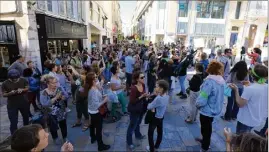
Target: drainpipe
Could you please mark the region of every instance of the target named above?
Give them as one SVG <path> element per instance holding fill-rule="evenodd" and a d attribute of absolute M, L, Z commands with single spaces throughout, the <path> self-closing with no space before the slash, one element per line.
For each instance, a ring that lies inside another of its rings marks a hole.
<path fill-rule="evenodd" d="M 2 13 L 0 13 L 1 15 L 5 14 L 9 14 L 18 13 L 20 12 L 20 10 L 18 6 L 18 0 L 15 0 L 15 7 L 16 7 L 15 11 L 8 12 Z"/>

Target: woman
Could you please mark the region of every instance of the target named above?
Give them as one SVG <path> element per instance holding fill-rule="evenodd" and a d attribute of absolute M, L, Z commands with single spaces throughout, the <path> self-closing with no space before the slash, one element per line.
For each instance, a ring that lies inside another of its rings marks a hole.
<path fill-rule="evenodd" d="M 60 86 L 65 90 L 63 91 L 67 92 L 68 89 L 66 88 L 68 88 L 67 83 L 67 78 L 65 74 L 64 74 L 62 70 L 62 66 L 60 64 L 58 67 L 57 65 L 57 70 L 56 75 L 58 78 Z M 71 112 L 71 109 L 69 108 L 68 107 L 67 101 L 68 99 L 65 100 L 66 112 Z"/>
<path fill-rule="evenodd" d="M 127 87 L 123 84 L 122 83 L 119 77 L 120 71 L 119 65 L 116 67 L 111 67 L 112 76 L 111 79 L 110 84 L 111 82 L 111 88 L 113 92 L 114 90 L 117 94 L 118 99 L 121 105 L 123 115 L 127 115 L 127 110 L 126 108 L 127 100 L 124 93 L 124 89 Z M 114 120 L 117 118 L 115 118 L 116 112 L 117 104 L 113 103 L 112 106 L 112 111 L 111 113 Z"/>
<path fill-rule="evenodd" d="M 35 113 L 36 112 L 40 110 L 37 105 L 36 103 L 37 95 L 40 89 L 40 82 L 32 76 L 33 74 L 33 73 L 32 69 L 28 68 L 27 68 L 25 69 L 24 69 L 23 73 L 23 77 L 27 80 L 29 85 L 28 96 L 29 106 L 32 104 L 34 108 Z M 31 114 L 30 107 L 29 109 L 29 117 L 30 117 L 34 116 Z"/>
<path fill-rule="evenodd" d="M 251 59 L 251 67 L 255 67 L 253 66 L 257 63 L 262 63 L 261 60 L 261 50 L 259 48 L 255 48 L 253 49 L 254 51 L 250 53 L 247 52 L 247 54 Z"/>
<path fill-rule="evenodd" d="M 16 131 L 11 138 L 11 149 L 15 152 L 42 152 L 48 145 L 49 144 L 48 141 L 49 134 L 43 129 L 41 125 L 37 124 L 32 124 L 34 125 L 28 125 L 21 128 Z M 61 148 L 61 152 L 73 152 L 73 147 L 71 143 L 64 143 L 62 147 Z"/>
<path fill-rule="evenodd" d="M 239 114 L 238 112 L 237 120 L 236 133 L 238 134 L 246 132 L 250 132 L 252 128 L 259 126 L 260 126 L 264 119 L 268 117 L 268 84 L 265 83 L 268 76 L 268 68 L 260 64 L 257 64 L 251 71 L 252 76 L 254 81 L 250 86 L 244 87 L 244 91 L 240 97 L 239 92 L 239 90 L 236 84 L 231 84 L 230 87 L 234 90 L 235 94 L 235 100 L 238 105 L 239 109 Z"/>
<path fill-rule="evenodd" d="M 103 99 L 102 95 L 97 85 L 98 79 L 96 74 L 92 72 L 91 72 L 87 74 L 85 82 L 84 90 L 82 95 L 88 94 L 88 111 L 91 117 L 90 133 L 91 139 L 91 143 L 94 143 L 97 139 L 98 146 L 98 150 L 101 151 L 110 149 L 110 146 L 103 143 L 102 136 L 102 128 L 103 118 L 101 114 L 100 113 L 99 108 L 108 101 L 107 97 L 106 97 Z"/>
<path fill-rule="evenodd" d="M 58 134 L 57 132 L 58 128 L 58 124 L 61 130 L 62 136 L 64 141 L 66 141 L 67 133 L 66 114 L 65 109 L 65 105 L 64 101 L 68 98 L 68 94 L 62 88 L 57 86 L 58 82 L 56 78 L 52 76 L 47 76 L 45 80 L 47 86 L 48 87 L 41 92 L 40 101 L 42 106 L 48 114 L 49 126 L 52 137 L 55 143 L 55 144 L 59 144 Z"/>
<path fill-rule="evenodd" d="M 130 149 L 133 150 L 135 149 L 135 145 L 133 145 L 132 137 L 134 130 L 135 132 L 135 137 L 138 139 L 145 139 L 145 135 L 142 135 L 140 131 L 140 124 L 141 124 L 144 113 L 144 107 L 143 103 L 148 95 L 145 91 L 144 79 L 145 77 L 143 73 L 139 72 L 135 72 L 134 74 L 133 72 L 133 79 L 132 77 L 133 84 L 131 87 L 130 97 L 128 106 L 128 110 L 130 113 L 130 122 L 127 131 L 127 143 Z"/>
<path fill-rule="evenodd" d="M 149 146 L 146 147 L 146 150 L 152 152 L 159 148 L 160 145 L 162 140 L 163 128 L 163 120 L 164 116 L 167 106 L 169 99 L 168 92 L 169 88 L 169 84 L 164 80 L 159 80 L 156 85 L 156 86 L 154 94 L 158 96 L 150 103 L 148 104 L 147 109 L 155 111 L 155 115 L 153 119 L 149 122 L 148 133 L 148 138 Z M 157 140 L 154 146 L 154 142 L 153 137 L 155 128 L 157 128 Z"/>
<path fill-rule="evenodd" d="M 249 81 L 247 65 L 245 61 L 240 61 L 236 63 L 232 69 L 226 81 L 228 83 L 233 83 L 238 86 L 239 91 L 239 95 L 241 96 L 243 92 L 244 86 L 244 82 Z M 225 115 L 221 117 L 223 119 L 227 121 L 234 120 L 236 120 L 239 109 L 235 100 L 235 95 L 233 90 L 230 97 L 228 97 L 228 103 L 226 109 Z"/>
<path fill-rule="evenodd" d="M 156 63 L 157 63 L 155 55 L 153 55 L 155 54 L 151 55 L 149 62 L 147 71 L 147 75 L 148 81 L 147 80 L 148 86 L 148 90 L 151 94 L 153 91 L 156 83 L 157 75 L 156 73 L 157 71 Z"/>
<path fill-rule="evenodd" d="M 212 123 L 214 119 L 214 117 L 218 116 L 221 112 L 222 110 L 224 99 L 224 91 L 225 81 L 222 76 L 223 74 L 224 68 L 222 63 L 216 61 L 212 61 L 208 66 L 207 71 L 205 71 L 209 74 L 202 84 L 200 91 L 200 93 L 196 101 L 196 106 L 199 111 L 200 115 L 200 119 L 201 129 L 202 139 L 197 139 L 199 138 L 195 139 L 201 143 L 201 145 L 202 151 L 206 151 L 209 149 L 212 131 Z"/>

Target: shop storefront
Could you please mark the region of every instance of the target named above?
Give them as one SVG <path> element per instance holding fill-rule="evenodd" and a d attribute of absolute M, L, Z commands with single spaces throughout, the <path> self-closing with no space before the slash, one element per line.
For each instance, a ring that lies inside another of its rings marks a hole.
<path fill-rule="evenodd" d="M 0 74 L 1 72 L 0 78 L 0 82 L 6 79 L 6 75 L 7 69 L 16 59 L 19 53 L 19 50 L 17 42 L 16 30 L 15 25 L 15 21 L 0 21 Z"/>
<path fill-rule="evenodd" d="M 82 40 L 87 38 L 87 28 L 85 25 L 65 20 L 52 17 L 44 15 L 45 14 L 36 14 L 37 20 L 38 31 L 39 39 L 40 50 L 42 63 L 44 62 L 46 54 L 49 52 L 57 56 L 66 56 L 66 55 L 71 53 L 75 50 L 82 50 L 83 48 Z"/>

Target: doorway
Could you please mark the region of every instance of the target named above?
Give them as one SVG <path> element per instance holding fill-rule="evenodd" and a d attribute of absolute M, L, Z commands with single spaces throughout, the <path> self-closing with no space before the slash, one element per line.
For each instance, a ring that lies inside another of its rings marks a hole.
<path fill-rule="evenodd" d="M 238 33 L 231 33 L 229 46 L 231 47 L 235 44 L 236 44 L 238 36 Z"/>
<path fill-rule="evenodd" d="M 248 40 L 249 38 L 248 46 L 249 48 L 253 47 L 256 34 L 257 30 L 257 25 L 251 24 L 249 29 Z"/>

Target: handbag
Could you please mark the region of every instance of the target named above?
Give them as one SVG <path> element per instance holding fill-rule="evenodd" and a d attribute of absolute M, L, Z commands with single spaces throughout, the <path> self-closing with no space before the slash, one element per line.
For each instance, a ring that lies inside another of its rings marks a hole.
<path fill-rule="evenodd" d="M 100 114 L 105 117 L 107 113 L 108 109 L 107 108 L 107 103 L 104 103 L 103 105 L 98 108 L 100 109 L 98 109 Z"/>
<path fill-rule="evenodd" d="M 148 110 L 146 114 L 145 119 L 144 121 L 146 121 L 143 123 L 147 124 L 152 123 L 155 118 L 155 113 L 157 112 L 152 112 L 152 110 Z M 155 111 L 156 111 L 156 110 L 155 109 Z"/>

